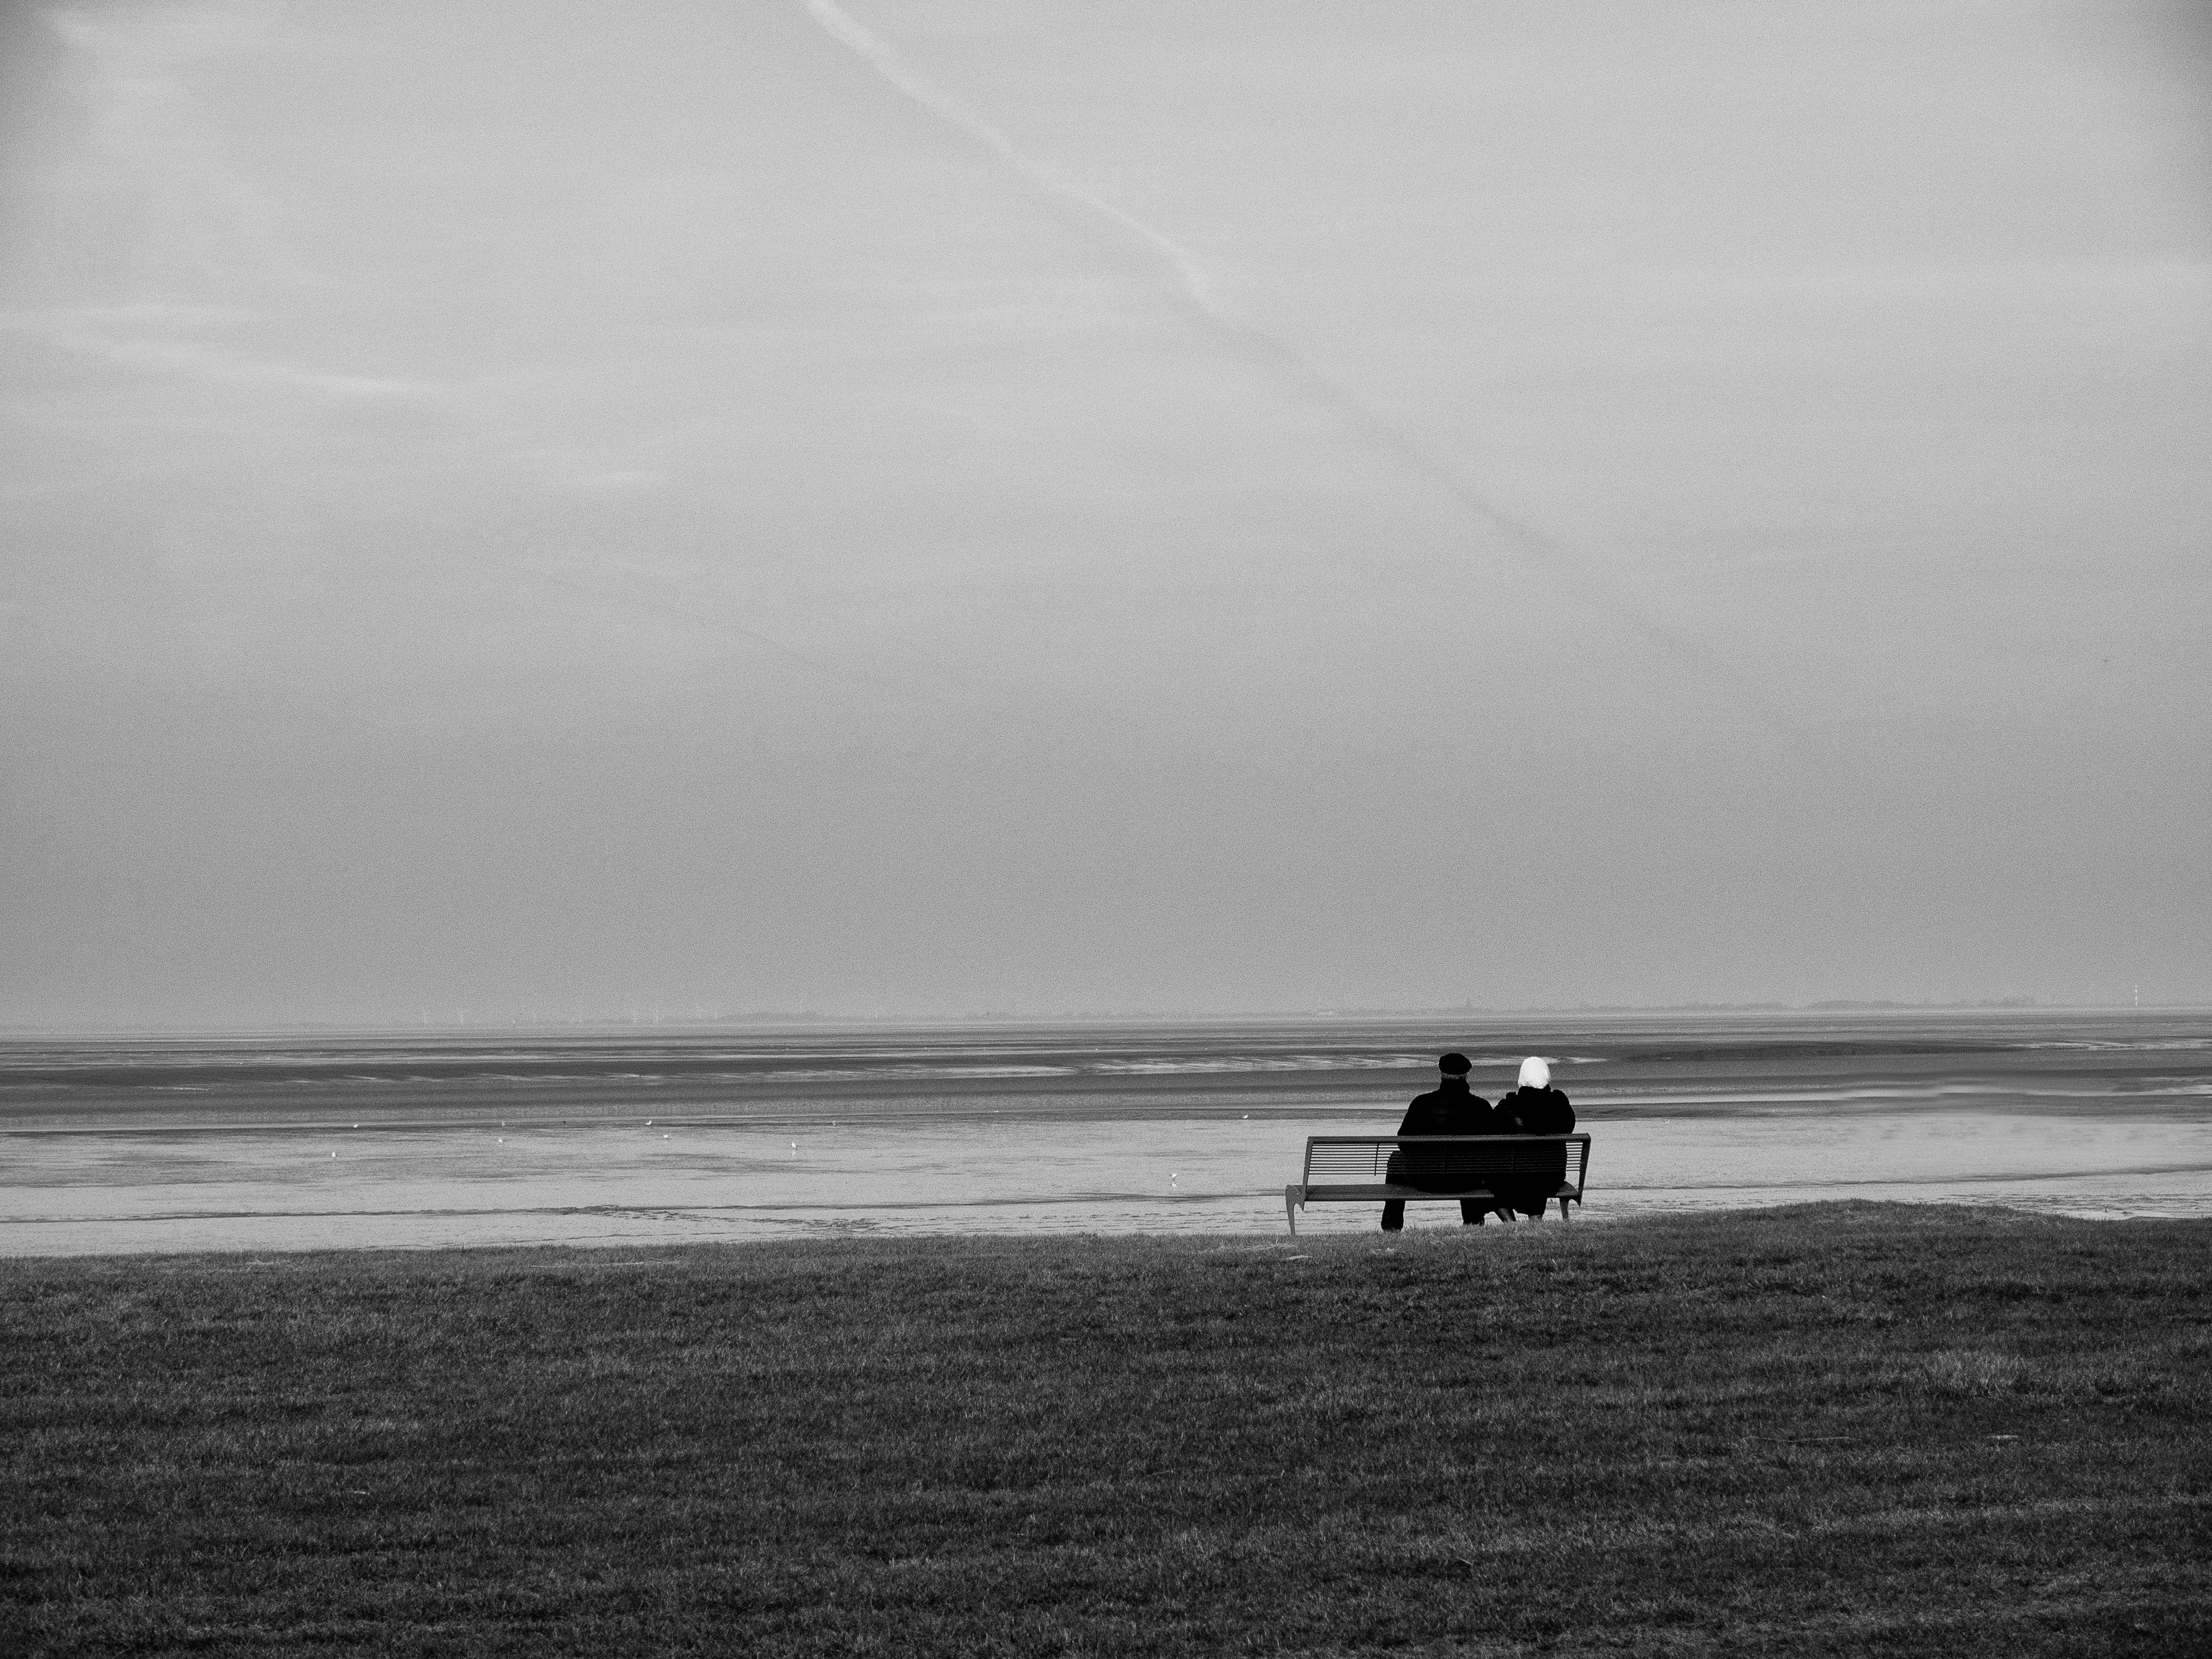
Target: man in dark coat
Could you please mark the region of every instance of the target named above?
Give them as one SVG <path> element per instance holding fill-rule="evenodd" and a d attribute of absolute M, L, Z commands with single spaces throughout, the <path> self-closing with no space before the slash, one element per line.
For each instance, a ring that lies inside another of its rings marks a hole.
<path fill-rule="evenodd" d="M 1551 1086 L 1548 1061 L 1533 1055 L 1522 1062 L 1516 1088 L 1502 1097 L 1494 1111 L 1495 1133 L 1526 1135 L 1563 1135 L 1572 1131 L 1577 1119 L 1565 1092 Z M 1532 1218 L 1540 1218 L 1564 1181 L 1567 1146 L 1562 1142 L 1525 1149 L 1515 1158 L 1515 1175 L 1500 1184 L 1498 1194 L 1508 1207 Z"/>
<path fill-rule="evenodd" d="M 1466 1055 L 1454 1051 L 1440 1056 L 1438 1088 L 1414 1097 L 1396 1131 L 1400 1136 L 1463 1135 L 1492 1133 L 1490 1103 L 1471 1091 L 1467 1079 L 1472 1065 Z M 1395 1182 L 1429 1190 L 1465 1189 L 1461 1168 L 1467 1159 L 1453 1158 L 1454 1148 L 1405 1146 L 1391 1154 L 1386 1179 Z M 1405 1201 L 1394 1200 L 1385 1201 L 1381 1224 L 1383 1231 L 1402 1230 Z M 1462 1200 L 1462 1224 L 1482 1224 L 1482 1208 L 1473 1200 Z"/>

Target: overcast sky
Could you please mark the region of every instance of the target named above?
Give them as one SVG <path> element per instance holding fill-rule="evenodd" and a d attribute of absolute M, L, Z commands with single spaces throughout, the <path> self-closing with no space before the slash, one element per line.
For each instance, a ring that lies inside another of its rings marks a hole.
<path fill-rule="evenodd" d="M 2212 1000 L 2212 31 L 2194 5 L 1585 0 L 781 0 L 179 4 L 12 6 L 0 44 L 0 1020 L 295 1020 L 798 1008 L 930 1014 L 1981 996 Z"/>

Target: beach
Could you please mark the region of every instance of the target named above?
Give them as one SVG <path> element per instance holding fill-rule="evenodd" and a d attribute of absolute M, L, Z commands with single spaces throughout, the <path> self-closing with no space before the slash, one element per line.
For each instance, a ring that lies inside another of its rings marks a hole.
<path fill-rule="evenodd" d="M 1446 1047 L 1474 1056 L 1475 1090 L 1495 1098 L 1525 1052 L 1548 1054 L 1594 1143 L 1583 1220 L 1848 1198 L 1996 1205 L 2096 1218 L 2212 1215 L 2212 1016 L 2193 1012 L 1856 1010 L 920 1027 L 533 1029 L 480 1031 L 21 1036 L 0 1047 L 0 1254 L 735 1242 L 835 1232 L 1279 1234 L 1308 1134 L 1389 1133 Z M 1299 1236 L 1358 1232 L 1375 1224 L 1370 1206 L 1309 1208 Z M 1413 1206 L 1413 1228 L 1456 1225 L 1450 1205 Z"/>

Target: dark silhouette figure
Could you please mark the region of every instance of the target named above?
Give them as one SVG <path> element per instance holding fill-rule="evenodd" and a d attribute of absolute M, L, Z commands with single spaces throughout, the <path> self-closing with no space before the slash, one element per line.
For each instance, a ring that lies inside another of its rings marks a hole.
<path fill-rule="evenodd" d="M 1563 1135 L 1575 1129 L 1575 1113 L 1564 1091 L 1550 1086 L 1549 1066 L 1541 1057 L 1531 1056 L 1522 1064 L 1517 1087 L 1502 1097 L 1494 1111 L 1495 1133 L 1527 1135 Z M 1567 1149 L 1564 1143 L 1516 1151 L 1511 1175 L 1498 1183 L 1498 1195 L 1507 1208 L 1539 1219 L 1564 1180 Z"/>
<path fill-rule="evenodd" d="M 1472 1093 L 1466 1078 L 1472 1066 L 1466 1055 L 1455 1052 L 1441 1055 L 1439 1087 L 1412 1100 L 1396 1132 L 1401 1136 L 1462 1135 L 1492 1133 L 1492 1110 L 1486 1100 Z M 1468 1184 L 1461 1169 L 1467 1160 L 1452 1157 L 1455 1148 L 1411 1146 L 1392 1152 L 1386 1171 L 1387 1181 L 1425 1190 L 1450 1190 Z M 1381 1224 L 1383 1231 L 1402 1230 L 1405 1201 L 1394 1200 L 1384 1202 Z M 1474 1200 L 1460 1201 L 1463 1224 L 1480 1225 L 1485 1217 L 1481 1206 Z"/>

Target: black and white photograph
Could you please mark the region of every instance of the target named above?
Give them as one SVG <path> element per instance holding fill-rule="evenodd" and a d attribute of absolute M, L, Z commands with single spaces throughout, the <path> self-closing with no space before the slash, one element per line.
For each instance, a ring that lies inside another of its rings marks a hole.
<path fill-rule="evenodd" d="M 887 1656 L 886 1659 L 2195 1656 L 2212 1638 L 2212 4 L 2163 0 L 0 0 L 0 1656 Z"/>

